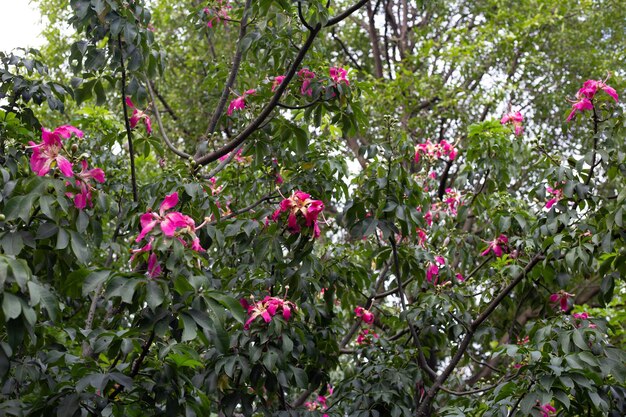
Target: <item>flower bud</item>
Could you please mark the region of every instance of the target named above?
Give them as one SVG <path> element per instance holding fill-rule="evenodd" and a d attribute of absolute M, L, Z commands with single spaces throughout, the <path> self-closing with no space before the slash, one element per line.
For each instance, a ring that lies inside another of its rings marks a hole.
<path fill-rule="evenodd" d="M 75 143 L 71 145 L 71 149 L 70 147 L 72 153 L 74 153 L 78 151 L 78 144 Z"/>
<path fill-rule="evenodd" d="M 4 214 L 0 214 L 0 221 L 5 221 L 6 218 Z"/>

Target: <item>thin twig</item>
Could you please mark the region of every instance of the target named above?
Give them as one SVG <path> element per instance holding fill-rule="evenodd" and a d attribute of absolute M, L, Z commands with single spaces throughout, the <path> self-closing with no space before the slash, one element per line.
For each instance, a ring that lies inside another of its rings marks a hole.
<path fill-rule="evenodd" d="M 157 106 L 155 104 L 154 108 L 155 112 L 155 117 L 162 137 L 168 148 L 174 153 L 184 159 L 188 159 L 193 156 L 189 154 L 176 148 L 169 138 L 163 126 L 162 120 Z M 155 102 L 155 94 L 150 81 L 146 75 L 146 82 L 148 89 L 150 95 L 153 102 Z M 171 111 L 170 114 L 174 114 Z"/>

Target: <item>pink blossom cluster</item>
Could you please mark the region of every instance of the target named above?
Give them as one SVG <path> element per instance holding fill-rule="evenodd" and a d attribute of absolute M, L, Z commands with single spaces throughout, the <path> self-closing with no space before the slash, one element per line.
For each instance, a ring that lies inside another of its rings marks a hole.
<path fill-rule="evenodd" d="M 564 198 L 564 194 L 562 189 L 560 187 L 559 189 L 559 184 L 555 184 L 554 188 L 547 186 L 546 187 L 547 192 L 553 195 L 553 197 L 549 200 L 547 202 L 545 208 L 549 209 L 556 203 Z"/>
<path fill-rule="evenodd" d="M 74 135 L 80 138 L 84 137 L 84 133 L 76 127 L 69 125 L 63 125 L 52 131 L 42 128 L 42 143 L 29 142 L 29 148 L 33 152 L 30 159 L 31 169 L 39 176 L 44 176 L 49 173 L 52 168 L 58 168 L 62 175 L 72 179 L 65 182 L 68 189 L 66 196 L 72 199 L 76 208 L 82 210 L 88 205 L 93 208 L 92 195 L 93 186 L 91 179 L 102 184 L 105 180 L 105 172 L 99 168 L 89 169 L 86 159 L 80 160 L 81 169 L 80 173 L 74 173 L 74 166 L 70 161 L 71 157 L 62 140 L 67 139 Z"/>
<path fill-rule="evenodd" d="M 556 408 L 551 405 L 550 403 L 545 403 L 547 404 L 539 405 L 538 407 L 541 413 L 541 417 L 549 417 L 553 415 L 557 412 Z"/>
<path fill-rule="evenodd" d="M 508 237 L 502 234 L 491 241 L 488 242 L 488 246 L 481 254 L 481 256 L 486 256 L 492 251 L 497 258 L 501 257 L 504 253 L 508 252 Z"/>
<path fill-rule="evenodd" d="M 175 192 L 165 197 L 159 208 L 159 214 L 149 211 L 140 216 L 141 232 L 134 241 L 138 243 L 144 239 L 148 241 L 142 248 L 132 250 L 131 263 L 140 254 L 145 253 L 149 253 L 148 264 L 148 273 L 150 277 L 155 277 L 160 275 L 162 271 L 156 255 L 153 251 L 153 245 L 155 238 L 161 234 L 167 238 L 176 238 L 179 242 L 197 252 L 203 252 L 206 250 L 201 246 L 200 241 L 195 232 L 206 224 L 207 220 L 197 227 L 192 218 L 177 211 L 169 211 L 178 204 L 179 200 L 178 192 Z M 155 229 L 158 224 L 160 231 Z"/>
<path fill-rule="evenodd" d="M 551 294 L 550 298 L 550 302 L 555 306 L 559 306 L 562 312 L 568 311 L 569 298 L 575 295 L 567 293 L 563 290 L 561 290 L 556 293 Z"/>
<path fill-rule="evenodd" d="M 576 321 L 576 328 L 580 328 L 582 324 L 581 322 L 584 320 L 588 320 L 592 317 L 586 312 L 583 312 L 579 313 L 573 313 L 572 316 Z M 587 326 L 592 329 L 597 327 L 595 324 L 591 323 Z"/>
<path fill-rule="evenodd" d="M 133 110 L 132 116 L 129 121 L 131 129 L 135 129 L 140 121 L 143 121 L 148 135 L 151 135 L 152 131 L 152 123 L 150 118 L 145 111 L 141 111 L 135 106 L 130 97 L 126 97 L 125 101 L 127 106 Z"/>
<path fill-rule="evenodd" d="M 450 143 L 445 140 L 443 140 L 438 143 L 432 143 L 429 138 L 426 142 L 418 144 L 416 147 L 415 155 L 414 159 L 417 164 L 420 160 L 422 156 L 423 156 L 430 160 L 434 160 L 446 156 L 451 160 L 455 159 L 458 153 L 454 145 Z"/>
<path fill-rule="evenodd" d="M 439 270 L 440 272 L 440 268 L 444 267 L 446 263 L 445 259 L 441 256 L 434 256 L 435 262 L 430 262 L 427 264 L 426 275 L 426 280 L 430 283 L 437 285 Z"/>
<path fill-rule="evenodd" d="M 316 399 L 312 401 L 308 401 L 304 403 L 304 405 L 308 411 L 325 410 L 328 408 L 327 402 L 329 397 L 333 394 L 333 388 L 329 385 L 327 385 L 327 395 L 318 395 Z M 328 417 L 328 414 L 324 414 L 323 417 Z"/>
<path fill-rule="evenodd" d="M 231 101 L 228 108 L 227 113 L 228 116 L 232 116 L 234 110 L 243 110 L 246 106 L 246 102 L 245 100 L 247 96 L 256 94 L 256 89 L 249 89 L 244 92 L 241 96 L 239 96 Z"/>
<path fill-rule="evenodd" d="M 514 133 L 517 137 L 523 134 L 523 125 L 522 127 L 523 118 L 522 114 L 518 111 L 516 112 L 510 112 L 504 115 L 500 121 L 503 125 L 507 124 L 511 124 L 514 128 Z"/>
<path fill-rule="evenodd" d="M 354 311 L 357 317 L 367 324 L 373 324 L 375 317 L 373 313 L 372 313 L 368 310 L 360 306 L 357 306 Z"/>
<path fill-rule="evenodd" d="M 380 336 L 372 329 L 364 328 L 366 329 L 361 329 L 357 337 L 356 342 L 357 345 L 363 345 L 370 344 L 373 340 L 378 338 Z M 358 305 L 354 310 L 356 315 L 361 321 L 370 326 L 374 326 L 373 325 L 375 318 L 374 314 L 370 311 Z"/>
<path fill-rule="evenodd" d="M 318 223 L 318 217 L 325 207 L 323 202 L 319 200 L 313 200 L 310 195 L 302 191 L 295 191 L 291 197 L 283 199 L 271 217 L 273 221 L 278 221 L 283 212 L 288 214 L 287 227 L 291 233 L 300 233 L 303 227 L 309 228 L 313 230 L 313 237 L 316 238 L 320 236 L 320 229 Z"/>
<path fill-rule="evenodd" d="M 588 110 L 594 110 L 593 99 L 598 91 L 603 91 L 613 99 L 617 104 L 618 100 L 618 95 L 615 89 L 605 83 L 607 81 L 595 80 L 588 80 L 583 83 L 582 88 L 576 93 L 576 99 L 572 103 L 572 109 L 567 118 L 567 123 L 574 119 L 577 113 L 582 113 Z"/>
<path fill-rule="evenodd" d="M 256 318 L 261 317 L 268 324 L 276 314 L 282 313 L 283 318 L 287 321 L 289 320 L 293 311 L 297 311 L 296 305 L 292 302 L 276 297 L 267 296 L 262 300 L 251 304 L 245 299 L 241 299 L 240 302 L 243 307 L 247 312 L 248 318 L 244 325 L 244 329 L 249 329 L 251 324 Z"/>
<path fill-rule="evenodd" d="M 350 84 L 348 79 L 347 78 L 347 72 L 344 68 L 338 67 L 333 67 L 329 68 L 329 75 L 335 85 L 338 85 L 343 82 L 344 83 L 349 86 Z"/>
<path fill-rule="evenodd" d="M 252 157 L 248 156 L 246 157 L 242 156 L 243 152 L 243 149 L 238 149 L 235 154 L 236 155 L 232 158 L 238 163 L 247 163 L 251 162 L 252 158 Z M 219 158 L 219 161 L 222 162 L 230 157 L 230 153 Z"/>
<path fill-rule="evenodd" d="M 316 77 L 315 73 L 311 71 L 307 68 L 303 68 L 298 72 L 298 76 L 302 82 L 301 88 L 300 90 L 302 95 L 308 96 L 312 96 L 312 89 L 311 85 L 312 79 Z"/>
<path fill-rule="evenodd" d="M 209 16 L 209 20 L 207 21 L 207 25 L 209 28 L 213 28 L 213 24 L 216 24 L 222 21 L 226 24 L 226 20 L 230 19 L 228 14 L 230 9 L 233 9 L 230 5 L 228 0 L 215 0 L 215 4 L 212 8 L 206 7 L 203 10 L 205 15 Z"/>

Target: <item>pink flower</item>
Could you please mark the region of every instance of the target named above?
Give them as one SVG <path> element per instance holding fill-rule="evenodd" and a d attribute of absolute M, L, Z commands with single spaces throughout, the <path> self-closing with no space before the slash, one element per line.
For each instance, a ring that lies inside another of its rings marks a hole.
<path fill-rule="evenodd" d="M 249 329 L 251 323 L 258 317 L 262 317 L 265 322 L 269 323 L 275 315 L 281 312 L 284 319 L 287 321 L 289 320 L 293 311 L 297 310 L 295 304 L 289 301 L 284 300 L 277 297 L 266 296 L 263 300 L 250 305 L 244 298 L 240 300 L 241 305 L 246 309 L 249 317 L 244 325 L 244 329 Z"/>
<path fill-rule="evenodd" d="M 333 67 L 329 68 L 329 73 L 330 77 L 336 85 L 341 84 L 339 83 L 343 82 L 347 85 L 349 85 L 349 80 L 345 77 L 347 76 L 347 72 L 344 68 L 338 67 Z"/>
<path fill-rule="evenodd" d="M 148 275 L 152 278 L 154 278 L 160 275 L 161 275 L 162 270 L 160 264 L 158 263 L 158 259 L 156 254 L 155 253 L 151 253 L 148 260 Z"/>
<path fill-rule="evenodd" d="M 56 165 L 64 176 L 69 177 L 73 177 L 73 169 L 72 165 L 66 157 L 60 154 L 64 151 L 62 139 L 67 139 L 73 134 L 81 138 L 84 136 L 83 132 L 73 126 L 67 125 L 59 127 L 52 132 L 42 127 L 42 142 L 38 144 L 31 141 L 29 143 L 29 148 L 33 150 L 30 160 L 31 169 L 39 176 L 44 176 Z"/>
<path fill-rule="evenodd" d="M 512 124 L 515 130 L 514 133 L 516 136 L 520 136 L 523 132 L 522 121 L 523 123 L 523 117 L 519 111 L 515 112 L 510 112 L 504 115 L 501 120 L 501 124 Z"/>
<path fill-rule="evenodd" d="M 80 173 L 76 174 L 76 178 L 75 185 L 78 191 L 75 193 L 71 191 L 66 193 L 66 196 L 73 199 L 75 207 L 81 210 L 85 208 L 88 203 L 90 207 L 93 207 L 92 196 L 92 190 L 95 188 L 90 184 L 92 179 L 100 183 L 105 183 L 105 175 L 103 170 L 99 168 L 88 169 L 88 164 L 86 160 L 82 160 L 81 163 L 82 168 Z M 68 181 L 67 186 L 71 185 Z"/>
<path fill-rule="evenodd" d="M 446 264 L 445 259 L 441 256 L 435 256 L 435 262 L 430 262 L 427 264 L 426 275 L 426 280 L 430 283 L 437 284 L 439 271 Z"/>
<path fill-rule="evenodd" d="M 315 78 L 315 73 L 311 71 L 307 68 L 302 68 L 298 73 L 298 75 L 302 81 L 301 92 L 302 95 L 312 96 L 312 87 L 310 86 L 312 78 Z"/>
<path fill-rule="evenodd" d="M 460 204 L 461 195 L 458 191 L 448 187 L 445 191 L 446 195 L 445 196 L 444 203 L 447 205 L 449 213 L 455 216 L 457 215 L 457 209 Z"/>
<path fill-rule="evenodd" d="M 152 130 L 152 126 L 150 117 L 144 111 L 138 110 L 132 101 L 130 97 L 126 97 L 125 101 L 127 106 L 132 109 L 133 109 L 133 113 L 129 121 L 131 129 L 135 129 L 139 121 L 142 120 L 145 126 L 147 134 L 151 136 Z"/>
<path fill-rule="evenodd" d="M 561 311 L 567 311 L 568 309 L 568 299 L 574 295 L 570 294 L 562 290 L 560 290 L 560 291 L 551 295 L 549 299 L 551 303 L 555 304 L 560 306 Z"/>
<path fill-rule="evenodd" d="M 461 282 L 465 281 L 465 280 L 464 276 L 460 273 L 457 273 L 456 276 L 457 280 Z"/>
<path fill-rule="evenodd" d="M 541 412 L 541 417 L 549 417 L 554 414 L 556 413 L 556 408 L 551 405 L 550 403 L 545 403 L 547 404 L 540 405 L 539 408 Z"/>
<path fill-rule="evenodd" d="M 415 154 L 414 159 L 417 164 L 420 160 L 421 154 L 431 160 L 434 160 L 446 155 L 451 160 L 455 159 L 458 153 L 454 145 L 444 140 L 438 143 L 434 143 L 427 139 L 426 142 L 418 144 L 415 149 Z"/>
<path fill-rule="evenodd" d="M 573 313 L 572 316 L 573 317 L 576 319 L 584 320 L 588 320 L 589 319 L 589 315 L 587 312 L 584 312 L 580 313 Z"/>
<path fill-rule="evenodd" d="M 180 236 L 186 236 L 191 238 L 191 249 L 200 252 L 206 251 L 201 246 L 195 232 L 199 228 L 203 227 L 205 223 L 197 227 L 193 219 L 179 212 L 166 212 L 178 204 L 179 199 L 177 191 L 166 196 L 160 206 L 159 213 L 149 212 L 144 213 L 140 218 L 140 222 L 142 229 L 135 241 L 139 243 L 158 224 L 164 236 L 169 237 L 177 237 L 185 246 L 188 243 Z"/>
<path fill-rule="evenodd" d="M 358 335 L 356 340 L 356 344 L 359 345 L 369 344 L 372 342 L 372 338 L 376 339 L 380 338 L 378 334 L 372 330 L 368 329 L 362 329 Z"/>
<path fill-rule="evenodd" d="M 587 110 L 593 110 L 594 106 L 592 101 L 599 89 L 603 91 L 612 98 L 613 98 L 616 103 L 618 102 L 618 95 L 615 89 L 607 85 L 605 81 L 597 80 L 588 80 L 583 83 L 582 88 L 577 92 L 575 101 L 573 101 L 572 110 L 566 120 L 569 122 L 575 117 L 578 112 L 582 113 Z"/>
<path fill-rule="evenodd" d="M 496 257 L 501 257 L 504 252 L 508 251 L 508 239 L 505 235 L 501 234 L 500 236 L 489 242 L 487 249 L 482 252 L 480 256 L 485 256 L 489 254 L 492 250 Z"/>
<path fill-rule="evenodd" d="M 354 311 L 357 316 L 357 317 L 361 318 L 362 321 L 368 324 L 372 324 L 373 323 L 375 318 L 374 314 L 360 306 L 357 306 Z"/>
<path fill-rule="evenodd" d="M 272 85 L 271 90 L 273 92 L 281 85 L 285 78 L 284 74 L 279 76 L 276 76 Z"/>
<path fill-rule="evenodd" d="M 231 116 L 234 110 L 242 110 L 245 108 L 246 104 L 245 99 L 248 95 L 252 95 L 256 93 L 256 89 L 252 89 L 245 91 L 242 95 L 234 99 L 230 102 L 229 107 L 227 111 L 227 116 Z"/>
<path fill-rule="evenodd" d="M 583 113 L 584 111 L 593 109 L 593 103 L 587 98 L 581 95 L 577 95 L 577 101 L 574 102 L 572 106 L 572 110 L 565 121 L 569 122 L 575 117 L 577 112 Z"/>
<path fill-rule="evenodd" d="M 318 217 L 325 207 L 323 201 L 310 199 L 310 195 L 301 191 L 295 191 L 292 196 L 281 201 L 278 207 L 272 215 L 272 220 L 276 222 L 283 212 L 288 213 L 287 229 L 292 233 L 300 233 L 302 222 L 306 228 L 313 228 L 313 237 L 316 238 L 320 236 L 320 231 L 318 223 Z"/>
<path fill-rule="evenodd" d="M 204 7 L 203 11 L 206 15 L 210 16 L 209 20 L 207 21 L 207 25 L 209 28 L 213 28 L 213 24 L 223 21 L 224 24 L 226 24 L 226 20 L 229 19 L 228 11 L 233 8 L 228 4 L 228 0 L 217 0 L 217 6 L 212 8 Z"/>
<path fill-rule="evenodd" d="M 555 196 L 546 203 L 546 208 L 549 209 L 555 204 L 559 201 L 564 198 L 563 190 L 558 188 L 559 184 L 556 184 L 554 189 L 553 187 L 547 186 L 546 187 L 547 192 L 554 195 Z"/>
<path fill-rule="evenodd" d="M 426 232 L 422 229 L 421 228 L 417 228 L 416 231 L 418 235 L 418 245 L 423 247 L 425 244 L 428 238 L 428 236 Z"/>

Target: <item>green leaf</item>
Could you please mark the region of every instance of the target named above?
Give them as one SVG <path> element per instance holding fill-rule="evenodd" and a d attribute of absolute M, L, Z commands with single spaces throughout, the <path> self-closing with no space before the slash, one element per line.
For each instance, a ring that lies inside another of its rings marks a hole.
<path fill-rule="evenodd" d="M 151 310 L 155 311 L 157 307 L 159 307 L 163 302 L 164 298 L 164 294 L 160 286 L 156 281 L 150 280 L 147 284 L 147 290 L 146 301 Z"/>
<path fill-rule="evenodd" d="M 215 292 L 211 292 L 206 295 L 219 303 L 227 309 L 233 316 L 237 321 L 243 324 L 246 319 L 246 314 L 243 308 L 239 302 L 235 298 L 222 294 Z"/>
<path fill-rule="evenodd" d="M 99 271 L 94 271 L 90 273 L 86 277 L 82 286 L 82 295 L 86 296 L 94 291 L 109 278 L 111 271 L 107 270 L 101 270 Z"/>
<path fill-rule="evenodd" d="M 183 342 L 195 339 L 197 335 L 197 327 L 196 323 L 193 318 L 183 312 L 180 317 L 183 323 L 184 328 L 181 340 Z"/>
<path fill-rule="evenodd" d="M 70 230 L 71 240 L 71 247 L 73 252 L 76 256 L 79 262 L 86 264 L 89 262 L 90 256 L 90 252 L 85 241 L 82 236 L 78 233 L 74 231 Z"/>
<path fill-rule="evenodd" d="M 11 293 L 5 292 L 3 296 L 2 307 L 3 312 L 5 316 L 5 321 L 19 317 L 22 310 L 21 305 L 20 298 L 16 296 Z"/>

